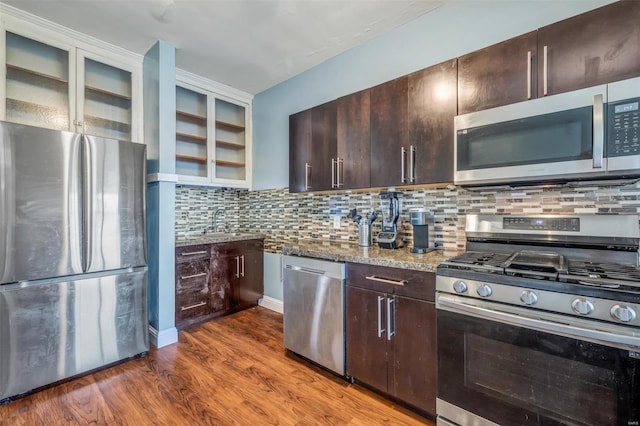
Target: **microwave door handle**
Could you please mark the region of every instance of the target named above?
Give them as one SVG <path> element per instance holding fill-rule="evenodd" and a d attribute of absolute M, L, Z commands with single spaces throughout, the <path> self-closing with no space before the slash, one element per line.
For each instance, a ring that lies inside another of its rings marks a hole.
<path fill-rule="evenodd" d="M 581 340 L 587 340 L 605 346 L 626 349 L 640 346 L 640 337 L 628 335 L 623 335 L 602 330 L 590 329 L 564 323 L 556 322 L 540 319 L 532 318 L 519 314 L 505 312 L 508 308 L 507 306 L 499 308 L 503 310 L 498 311 L 457 301 L 453 298 L 448 296 L 440 295 L 437 299 L 437 309 L 439 309 L 483 319 L 485 319 L 534 330 L 541 331 Z"/>
<path fill-rule="evenodd" d="M 605 130 L 604 127 L 604 108 L 603 95 L 599 94 L 594 96 L 593 103 L 593 169 L 599 169 L 603 167 Z"/>

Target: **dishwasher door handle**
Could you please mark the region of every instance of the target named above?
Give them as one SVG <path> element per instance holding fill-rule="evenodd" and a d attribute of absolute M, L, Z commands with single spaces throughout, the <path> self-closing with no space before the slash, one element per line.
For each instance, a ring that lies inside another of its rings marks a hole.
<path fill-rule="evenodd" d="M 285 265 L 285 269 L 287 269 L 297 271 L 314 274 L 317 275 L 325 275 L 327 271 L 318 270 L 305 267 L 296 266 L 292 265 Z"/>

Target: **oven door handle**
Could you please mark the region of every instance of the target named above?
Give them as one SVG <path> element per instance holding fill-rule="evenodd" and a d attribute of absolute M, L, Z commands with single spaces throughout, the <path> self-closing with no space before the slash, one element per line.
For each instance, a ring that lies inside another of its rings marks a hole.
<path fill-rule="evenodd" d="M 501 309 L 513 310 L 513 313 L 465 303 L 456 297 L 439 294 L 437 300 L 437 308 L 460 314 L 501 322 L 534 330 L 547 332 L 566 337 L 589 341 L 606 346 L 636 351 L 640 348 L 640 333 L 629 331 L 625 333 L 614 333 L 601 330 L 597 330 L 566 324 L 568 320 L 564 317 L 548 313 L 536 312 L 537 316 L 549 318 L 553 316 L 566 323 L 556 322 L 552 320 L 532 318 L 526 315 L 531 313 L 527 308 L 500 306 Z"/>

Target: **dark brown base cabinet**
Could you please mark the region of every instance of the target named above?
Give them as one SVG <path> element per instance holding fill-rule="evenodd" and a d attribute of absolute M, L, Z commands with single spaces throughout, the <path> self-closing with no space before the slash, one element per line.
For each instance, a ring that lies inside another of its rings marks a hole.
<path fill-rule="evenodd" d="M 435 293 L 435 275 L 431 273 L 357 264 L 347 264 L 346 309 L 346 354 L 347 376 L 357 381 L 383 392 L 428 414 L 435 416 L 435 404 L 437 388 L 436 312 L 434 303 Z"/>
<path fill-rule="evenodd" d="M 176 327 L 180 329 L 220 316 L 255 306 L 263 295 L 263 240 L 248 240 L 234 242 L 182 247 L 176 248 Z"/>

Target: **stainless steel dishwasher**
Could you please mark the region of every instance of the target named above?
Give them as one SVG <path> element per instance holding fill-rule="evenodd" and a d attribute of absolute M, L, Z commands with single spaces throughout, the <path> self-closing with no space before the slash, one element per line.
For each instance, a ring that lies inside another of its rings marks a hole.
<path fill-rule="evenodd" d="M 343 376 L 345 375 L 345 322 L 344 317 L 345 295 L 345 264 L 292 256 L 283 256 L 284 282 L 284 344 L 286 348 L 318 364 Z"/>

